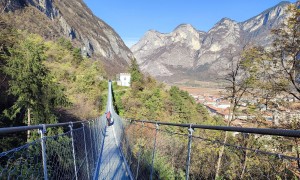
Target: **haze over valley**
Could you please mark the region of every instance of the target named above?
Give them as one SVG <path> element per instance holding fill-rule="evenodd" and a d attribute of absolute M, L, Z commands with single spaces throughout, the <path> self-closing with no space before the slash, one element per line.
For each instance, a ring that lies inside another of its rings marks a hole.
<path fill-rule="evenodd" d="M 200 31 L 194 28 L 192 24 L 183 24 L 179 25 L 171 33 L 161 33 L 155 30 L 148 31 L 131 49 L 141 68 L 141 70 L 165 82 L 176 82 L 184 79 L 208 81 L 215 81 L 222 78 L 228 71 L 228 64 L 233 56 L 235 56 L 242 51 L 245 46 L 257 45 L 267 47 L 271 45 L 273 40 L 271 30 L 278 27 L 286 17 L 287 6 L 291 3 L 287 2 L 282 2 L 243 22 L 239 22 L 225 17 L 215 24 L 208 32 Z"/>

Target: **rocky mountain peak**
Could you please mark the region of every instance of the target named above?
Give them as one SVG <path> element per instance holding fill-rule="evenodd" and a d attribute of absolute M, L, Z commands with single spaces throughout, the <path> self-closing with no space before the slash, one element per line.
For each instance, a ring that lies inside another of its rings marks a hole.
<path fill-rule="evenodd" d="M 272 38 L 270 32 L 271 28 L 278 27 L 286 17 L 286 13 L 285 12 L 287 7 L 290 3 L 291 2 L 283 1 L 277 5 L 268 9 L 264 11 L 258 15 L 243 22 L 239 23 L 242 29 L 245 33 L 245 39 L 248 39 L 248 42 L 265 46 L 271 45 L 270 44 Z"/>
<path fill-rule="evenodd" d="M 180 25 L 176 27 L 173 31 L 174 32 L 192 32 L 193 33 L 198 31 L 190 24 L 180 24 Z"/>
<path fill-rule="evenodd" d="M 131 47 L 131 49 L 134 49 L 136 51 L 147 51 L 151 49 L 153 50 L 157 48 L 158 45 L 159 47 L 164 45 L 164 37 L 165 35 L 155 30 L 148 30 L 143 37 L 139 42 L 141 42 L 145 45 L 141 47 L 136 44 Z"/>
<path fill-rule="evenodd" d="M 225 25 L 229 26 L 233 24 L 236 24 L 237 22 L 229 18 L 225 17 L 226 18 L 222 18 L 216 25 L 216 26 L 221 25 Z"/>
<path fill-rule="evenodd" d="M 148 38 L 157 38 L 164 35 L 162 34 L 164 33 L 161 33 L 155 30 L 150 30 L 146 32 L 144 36 Z"/>
<path fill-rule="evenodd" d="M 219 53 L 229 47 L 235 44 L 239 44 L 241 33 L 241 29 L 239 24 L 235 21 L 228 18 L 223 18 L 208 32 L 203 42 L 203 46 L 204 48 L 200 51 L 199 55 L 200 61 L 197 62 L 198 66 L 206 63 L 209 61 L 206 56 L 205 54 L 209 53 L 214 53 L 219 52 Z"/>
<path fill-rule="evenodd" d="M 237 22 L 233 20 L 232 20 L 229 18 L 223 18 L 218 22 L 217 22 L 211 30 L 210 29 L 208 33 L 217 32 L 215 31 L 223 30 L 225 31 L 239 29 L 239 26 Z"/>
<path fill-rule="evenodd" d="M 162 80 L 173 79 L 177 80 L 185 78 L 199 79 L 204 80 L 215 78 L 224 75 L 224 65 L 228 64 L 230 57 L 230 51 L 240 51 L 245 44 L 252 43 L 267 46 L 272 42 L 270 30 L 277 27 L 286 17 L 285 10 L 289 2 L 282 2 L 275 6 L 270 8 L 256 16 L 246 21 L 240 23 L 228 18 L 224 18 L 217 22 L 214 27 L 207 32 L 197 31 L 191 24 L 182 24 L 175 28 L 173 32 L 166 34 L 157 33 L 150 38 L 148 33 L 131 49 L 140 64 L 141 69 Z"/>
<path fill-rule="evenodd" d="M 194 50 L 198 50 L 199 49 L 201 45 L 200 42 L 201 40 L 199 31 L 195 29 L 192 25 L 188 24 L 181 24 L 175 28 L 173 32 L 170 33 L 172 43 L 180 43 L 190 47 Z"/>
<path fill-rule="evenodd" d="M 283 16 L 286 6 L 290 4 L 289 2 L 284 1 L 275 6 L 266 10 L 258 15 L 248 20 L 241 23 L 240 23 L 243 28 L 244 31 L 252 32 L 263 26 L 273 25 L 274 21 Z"/>

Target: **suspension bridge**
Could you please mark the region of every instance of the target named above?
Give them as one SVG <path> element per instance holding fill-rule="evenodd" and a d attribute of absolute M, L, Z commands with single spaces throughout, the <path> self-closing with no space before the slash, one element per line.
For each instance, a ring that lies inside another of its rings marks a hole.
<path fill-rule="evenodd" d="M 28 131 L 38 132 L 40 137 L 19 147 L 0 153 L 0 179 L 99 179 L 234 179 L 299 179 L 300 163 L 298 142 L 300 135 L 300 130 L 249 128 L 236 127 L 170 123 L 153 121 L 131 120 L 123 119 L 114 111 L 112 97 L 112 83 L 108 82 L 108 96 L 106 112 L 111 111 L 112 123 L 108 126 L 105 114 L 95 120 L 75 122 L 16 127 L 0 128 L 0 135 L 1 139 L 20 133 L 24 134 Z M 228 138 L 223 138 L 228 134 Z"/>

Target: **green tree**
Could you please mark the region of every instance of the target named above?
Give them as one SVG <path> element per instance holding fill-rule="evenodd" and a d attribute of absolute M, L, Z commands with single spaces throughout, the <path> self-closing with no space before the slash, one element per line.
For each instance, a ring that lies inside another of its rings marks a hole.
<path fill-rule="evenodd" d="M 70 51 L 74 49 L 73 48 L 71 41 L 67 39 L 62 37 L 63 38 L 59 38 L 57 41 L 58 44 L 66 49 Z"/>
<path fill-rule="evenodd" d="M 300 51 L 300 19 L 299 21 L 300 13 L 300 9 L 294 4 L 288 6 L 288 8 L 286 12 L 289 16 L 286 21 L 284 21 L 281 27 L 273 30 L 273 34 L 275 38 L 273 42 L 273 47 L 271 50 L 271 56 L 273 64 L 272 65 L 273 71 L 271 75 L 271 79 L 274 84 L 277 88 L 277 90 L 281 92 L 285 92 L 300 100 L 300 63 L 299 59 Z"/>
<path fill-rule="evenodd" d="M 139 68 L 139 66 L 135 58 L 131 60 L 131 64 L 129 68 L 129 71 L 131 75 L 131 86 L 134 91 L 138 91 L 136 90 L 142 91 L 144 86 L 143 85 L 144 77 L 142 73 Z"/>
<path fill-rule="evenodd" d="M 0 100 L 1 98 L 0 105 L 0 112 L 7 108 L 7 107 L 9 103 L 10 105 L 13 100 L 12 96 L 9 99 L 7 91 L 8 87 L 8 78 L 7 74 L 4 73 L 3 67 L 5 66 L 7 57 L 9 56 L 9 48 L 12 48 L 16 42 L 18 37 L 18 33 L 9 25 L 4 22 L 0 16 Z M 0 127 L 4 121 L 5 120 L 1 120 L 0 123 Z M 0 114 L 0 118 L 2 119 L 1 116 Z"/>
<path fill-rule="evenodd" d="M 79 48 L 74 48 L 72 51 L 73 59 L 76 65 L 80 64 L 83 60 L 83 58 L 81 54 L 81 49 Z"/>
<path fill-rule="evenodd" d="M 11 80 L 9 82 L 9 93 L 17 98 L 16 103 L 8 110 L 4 113 L 11 118 L 14 118 L 19 113 L 26 108 L 28 117 L 28 124 L 52 123 L 56 121 L 56 118 L 54 113 L 54 109 L 59 106 L 64 106 L 68 104 L 67 98 L 65 96 L 62 89 L 58 84 L 54 82 L 50 73 L 43 63 L 45 59 L 45 48 L 41 38 L 31 35 L 23 40 L 25 41 L 20 41 L 16 47 L 10 49 L 10 57 L 8 57 L 7 63 L 4 69 L 5 73 L 10 76 Z"/>
<path fill-rule="evenodd" d="M 270 81 L 271 77 L 270 74 L 273 70 L 270 65 L 271 65 L 270 56 L 263 47 L 255 46 L 244 51 L 243 56 L 244 57 L 243 66 L 247 71 L 250 75 L 249 81 L 252 83 L 253 88 L 251 93 L 255 97 L 260 99 L 260 102 L 265 104 L 268 109 L 269 102 L 270 100 L 271 99 L 276 96 L 277 92 L 276 89 L 278 88 Z"/>
<path fill-rule="evenodd" d="M 248 53 L 248 51 L 244 49 L 240 52 L 236 51 L 231 48 L 228 55 L 230 62 L 228 69 L 228 73 L 225 76 L 225 80 L 230 83 L 225 87 L 227 91 L 227 99 L 229 99 L 230 103 L 229 116 L 227 120 L 227 126 L 231 125 L 232 120 L 234 120 L 237 109 L 240 102 L 243 96 L 248 92 L 252 90 L 254 85 L 256 81 L 256 75 L 257 69 L 255 66 L 251 66 L 253 60 L 252 53 Z M 219 155 L 218 162 L 216 168 L 216 177 L 219 177 L 220 173 L 220 170 L 222 162 L 222 158 L 224 151 L 225 146 L 223 145 L 220 150 Z M 226 130 L 223 144 L 227 144 L 228 132 Z"/>

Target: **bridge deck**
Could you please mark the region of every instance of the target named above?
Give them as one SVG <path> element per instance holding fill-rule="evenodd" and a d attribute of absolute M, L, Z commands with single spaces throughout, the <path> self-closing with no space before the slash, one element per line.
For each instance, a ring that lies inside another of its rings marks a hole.
<path fill-rule="evenodd" d="M 120 153 L 119 147 L 117 145 L 116 139 L 115 137 L 114 126 L 110 126 L 106 128 L 106 133 L 104 143 L 104 147 L 100 160 L 100 165 L 98 177 L 95 177 L 95 179 L 124 179 L 130 179 L 127 173 L 125 166 L 124 161 Z"/>

